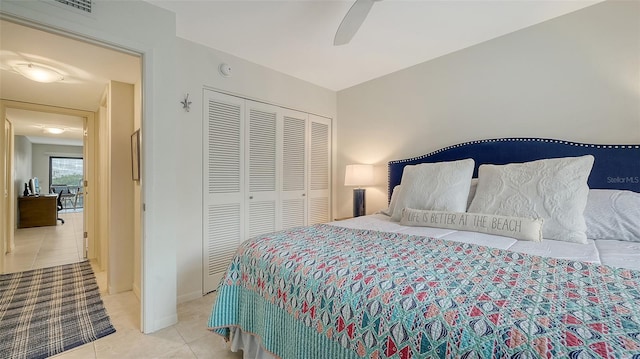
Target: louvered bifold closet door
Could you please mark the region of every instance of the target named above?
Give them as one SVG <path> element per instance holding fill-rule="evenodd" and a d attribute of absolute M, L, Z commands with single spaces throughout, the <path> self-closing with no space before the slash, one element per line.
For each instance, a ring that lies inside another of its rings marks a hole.
<path fill-rule="evenodd" d="M 309 177 L 308 204 L 308 224 L 324 223 L 330 221 L 330 216 L 331 170 L 331 120 L 315 115 L 309 114 L 309 136 L 310 150 L 308 168 Z"/>
<path fill-rule="evenodd" d="M 205 89 L 204 94 L 203 148 L 203 259 L 203 293 L 215 290 L 244 235 L 244 223 L 243 218 L 244 206 L 243 189 L 244 185 L 243 170 L 244 146 L 243 138 L 244 128 L 244 100 L 211 91 Z"/>
<path fill-rule="evenodd" d="M 278 127 L 278 107 L 246 100 L 248 114 L 247 131 L 247 151 L 248 155 L 246 163 L 248 207 L 247 212 L 248 229 L 246 238 L 250 238 L 258 235 L 275 231 L 278 227 L 276 221 L 277 215 L 277 181 L 279 176 L 277 154 L 281 145 L 277 140 Z"/>
<path fill-rule="evenodd" d="M 282 144 L 282 170 L 281 207 L 282 229 L 286 229 L 299 226 L 307 224 L 306 197 L 307 184 L 306 171 L 307 155 L 306 144 L 307 120 L 308 114 L 291 110 L 282 110 L 283 117 Z"/>

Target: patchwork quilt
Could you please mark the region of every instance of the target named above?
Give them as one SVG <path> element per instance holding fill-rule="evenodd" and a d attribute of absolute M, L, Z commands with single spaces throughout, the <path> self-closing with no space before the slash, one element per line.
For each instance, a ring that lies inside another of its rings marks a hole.
<path fill-rule="evenodd" d="M 350 229 L 327 225 L 314 225 L 256 237 L 242 244 L 221 283 L 208 325 L 211 330 L 228 338 L 231 327 L 238 327 L 247 333 L 258 336 L 264 349 L 283 359 L 388 358 L 640 358 L 640 272 L 587 263 L 534 256 L 481 246 L 403 234 Z"/>

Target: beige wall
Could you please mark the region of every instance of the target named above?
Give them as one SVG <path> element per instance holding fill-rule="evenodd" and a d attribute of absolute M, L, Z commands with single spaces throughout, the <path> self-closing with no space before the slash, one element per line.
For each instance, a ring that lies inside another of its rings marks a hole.
<path fill-rule="evenodd" d="M 640 142 L 640 2 L 626 1 L 608 1 L 486 42 L 339 92 L 338 96 L 337 191 L 338 216 L 350 216 L 352 210 L 351 189 L 343 186 L 344 166 L 351 163 L 377 163 L 378 185 L 367 188 L 367 213 L 386 207 L 386 166 L 388 161 L 416 156 L 446 146 L 470 140 L 500 137 L 547 137 L 582 142 L 626 144 Z"/>
<path fill-rule="evenodd" d="M 24 136 L 14 136 L 14 189 L 16 196 L 23 196 L 24 184 L 28 183 L 29 179 L 33 177 L 35 173 L 33 170 L 33 155 L 34 145 Z"/>
<path fill-rule="evenodd" d="M 141 181 L 133 182 L 133 214 L 134 226 L 133 230 L 134 242 L 134 250 L 133 255 L 134 257 L 133 290 L 138 299 L 141 299 L 141 269 L 142 247 L 142 238 L 143 234 L 142 221 L 142 192 Z M 141 128 L 142 124 L 141 114 L 142 112 L 140 106 L 142 102 L 141 97 L 141 89 L 140 84 L 134 84 L 134 117 L 133 130 L 137 130 Z M 140 163 L 141 171 L 145 168 Z M 141 152 L 141 160 L 144 156 Z M 141 143 L 143 141 L 141 133 Z M 141 178 L 144 175 L 141 172 Z"/>
<path fill-rule="evenodd" d="M 14 136 L 14 157 L 13 161 L 14 167 L 14 194 L 17 198 L 22 196 L 25 188 L 25 183 L 28 183 L 29 179 L 34 177 L 32 156 L 33 150 L 33 144 L 24 136 Z M 15 219 L 13 228 L 17 228 L 19 220 L 18 204 L 16 200 L 14 211 L 15 214 L 14 219 Z"/>
<path fill-rule="evenodd" d="M 134 275 L 134 183 L 131 176 L 132 163 L 131 158 L 131 136 L 134 126 L 134 85 L 115 81 L 111 81 L 109 95 L 109 118 L 108 122 L 109 134 L 109 156 L 110 166 L 108 175 L 109 179 L 109 248 L 108 283 L 110 293 L 116 293 L 133 289 Z"/>
<path fill-rule="evenodd" d="M 97 114 L 97 135 L 95 136 L 96 142 L 96 160 L 97 164 L 95 182 L 95 188 L 93 191 L 95 201 L 99 204 L 96 208 L 95 215 L 95 255 L 101 270 L 106 271 L 108 267 L 108 250 L 110 203 L 108 174 L 110 170 L 109 163 L 109 114 L 107 101 L 108 93 L 106 93 Z M 108 86 L 106 91 L 108 92 Z"/>

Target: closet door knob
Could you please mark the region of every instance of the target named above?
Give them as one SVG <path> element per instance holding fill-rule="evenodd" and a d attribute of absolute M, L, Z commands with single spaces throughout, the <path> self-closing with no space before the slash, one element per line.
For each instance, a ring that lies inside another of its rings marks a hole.
<path fill-rule="evenodd" d="M 253 199 L 253 196 L 249 196 L 249 199 Z"/>

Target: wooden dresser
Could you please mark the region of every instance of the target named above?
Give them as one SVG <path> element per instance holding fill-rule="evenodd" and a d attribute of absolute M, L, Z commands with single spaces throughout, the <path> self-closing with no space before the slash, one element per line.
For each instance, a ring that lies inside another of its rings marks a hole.
<path fill-rule="evenodd" d="M 42 196 L 37 196 L 19 197 L 18 201 L 19 217 L 18 228 L 25 228 L 43 226 L 55 226 L 57 219 L 57 195 L 44 195 Z"/>

